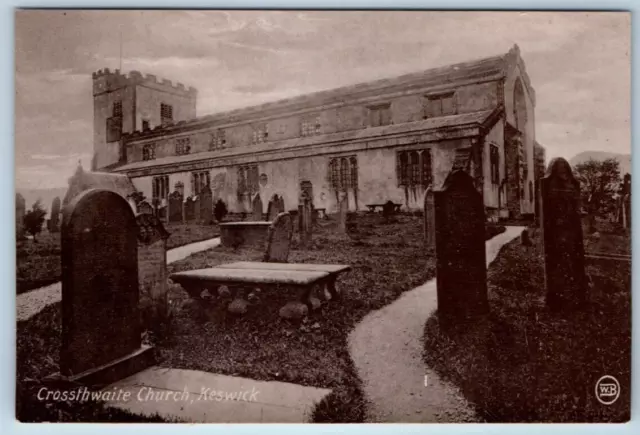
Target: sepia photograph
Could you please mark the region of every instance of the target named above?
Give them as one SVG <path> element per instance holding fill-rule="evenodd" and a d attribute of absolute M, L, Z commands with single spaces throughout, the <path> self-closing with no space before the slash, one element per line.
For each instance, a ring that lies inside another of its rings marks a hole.
<path fill-rule="evenodd" d="M 15 9 L 16 420 L 27 423 L 621 423 L 631 420 L 631 12 L 604 11 L 250 10 Z"/>

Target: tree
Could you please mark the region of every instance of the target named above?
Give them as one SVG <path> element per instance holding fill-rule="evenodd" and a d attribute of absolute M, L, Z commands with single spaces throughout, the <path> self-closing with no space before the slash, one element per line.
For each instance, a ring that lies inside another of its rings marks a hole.
<path fill-rule="evenodd" d="M 613 157 L 602 161 L 590 159 L 585 162 L 577 164 L 574 169 L 575 175 L 581 185 L 581 190 L 582 202 L 588 213 L 597 215 L 602 217 L 615 211 L 616 203 L 615 199 L 621 180 L 620 176 L 619 161 Z"/>
<path fill-rule="evenodd" d="M 41 201 L 38 199 L 33 205 L 31 210 L 27 211 L 24 216 L 24 224 L 25 230 L 33 236 L 34 243 L 36 240 L 36 236 L 42 231 L 42 227 L 45 220 L 46 210 L 42 206 Z"/>

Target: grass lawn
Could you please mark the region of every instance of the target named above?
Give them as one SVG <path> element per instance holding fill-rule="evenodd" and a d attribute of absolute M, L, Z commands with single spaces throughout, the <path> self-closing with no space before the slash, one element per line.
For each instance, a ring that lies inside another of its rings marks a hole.
<path fill-rule="evenodd" d="M 54 283 L 60 280 L 61 273 L 60 246 L 60 233 L 44 232 L 37 236 L 37 242 L 26 240 L 17 242 L 16 259 L 17 294 L 22 293 Z M 219 235 L 218 225 L 182 224 L 170 224 L 165 227 L 171 234 L 167 242 L 168 249 L 208 239 Z"/>
<path fill-rule="evenodd" d="M 630 419 L 631 285 L 631 264 L 622 262 L 587 262 L 587 270 L 592 286 L 589 292 L 589 305 L 587 309 L 564 316 L 552 315 L 545 308 L 544 270 L 540 234 L 536 231 L 533 237 L 533 247 L 524 247 L 517 239 L 506 245 L 488 271 L 488 284 L 491 313 L 488 319 L 451 338 L 440 334 L 436 314 L 429 319 L 425 328 L 425 361 L 441 375 L 460 387 L 467 399 L 475 405 L 480 415 L 489 422 L 622 422 Z M 621 384 L 621 393 L 617 402 L 609 406 L 601 405 L 595 398 L 595 383 L 604 375 L 614 376 Z M 615 245 L 610 238 L 606 244 Z"/>

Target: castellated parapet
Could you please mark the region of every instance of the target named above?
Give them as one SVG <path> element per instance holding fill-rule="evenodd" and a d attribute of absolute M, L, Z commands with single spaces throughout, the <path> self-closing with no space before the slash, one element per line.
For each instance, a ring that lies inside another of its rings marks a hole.
<path fill-rule="evenodd" d="M 197 90 L 193 87 L 187 87 L 183 84 L 179 82 L 175 84 L 170 80 L 166 79 L 158 79 L 155 75 L 149 74 L 144 75 L 138 71 L 131 71 L 127 74 L 121 73 L 119 69 L 112 71 L 108 68 L 92 73 L 93 83 L 93 96 L 129 86 L 137 85 L 148 86 L 155 89 L 185 96 L 194 99 L 197 95 Z"/>

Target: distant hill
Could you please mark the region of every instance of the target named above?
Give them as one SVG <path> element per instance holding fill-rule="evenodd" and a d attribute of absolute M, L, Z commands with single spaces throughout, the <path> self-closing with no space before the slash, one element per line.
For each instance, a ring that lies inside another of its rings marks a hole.
<path fill-rule="evenodd" d="M 569 162 L 573 168 L 577 163 L 582 163 L 590 159 L 599 160 L 604 160 L 610 158 L 616 158 L 620 164 L 620 172 L 622 177 L 626 173 L 631 174 L 632 167 L 630 154 L 625 154 L 602 151 L 584 151 L 573 157 Z"/>
<path fill-rule="evenodd" d="M 67 187 L 59 187 L 61 188 L 39 189 L 25 189 L 17 188 L 15 193 L 19 193 L 24 197 L 26 205 L 26 209 L 30 209 L 35 202 L 40 198 L 42 205 L 47 212 L 47 219 L 49 218 L 49 214 L 51 210 L 51 206 L 54 198 L 58 196 L 62 202 L 67 191 Z"/>

